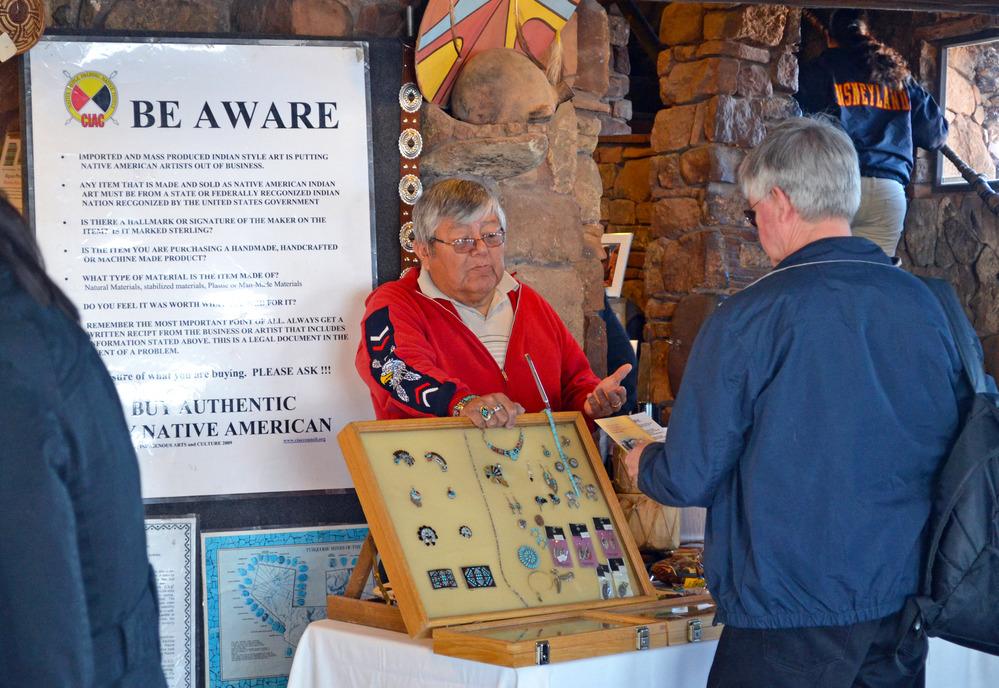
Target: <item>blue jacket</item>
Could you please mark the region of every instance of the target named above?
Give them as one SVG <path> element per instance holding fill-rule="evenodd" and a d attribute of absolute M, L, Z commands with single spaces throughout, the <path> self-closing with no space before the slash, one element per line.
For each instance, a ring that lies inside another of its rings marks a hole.
<path fill-rule="evenodd" d="M 826 113 L 839 120 L 853 141 L 858 154 L 862 176 L 893 179 L 904 185 L 909 183 L 913 167 L 914 146 L 936 151 L 947 139 L 948 125 L 943 113 L 933 98 L 910 77 L 904 89 L 893 89 L 873 83 L 861 65 L 857 65 L 848 51 L 836 47 L 826 51 L 815 60 L 802 66 L 799 75 L 799 91 L 796 98 L 804 114 Z"/>
<path fill-rule="evenodd" d="M 934 476 L 956 437 L 970 394 L 945 316 L 936 298 L 917 278 L 893 266 L 883 252 L 866 239 L 850 237 L 816 240 L 785 259 L 773 272 L 724 302 L 699 332 L 670 420 L 666 443 L 650 445 L 641 456 L 639 488 L 665 505 L 708 507 L 705 550 L 707 583 L 718 604 L 717 621 L 742 628 L 787 628 L 850 624 L 884 617 L 901 609 L 906 596 L 917 591 Z"/>
<path fill-rule="evenodd" d="M 85 332 L 56 309 L 41 307 L 16 284 L 5 263 L 0 260 L 0 398 L 4 399 L 0 423 L 0 605 L 3 617 L 0 651 L 0 685 L 58 688 L 166 688 L 161 666 L 155 581 L 147 556 L 138 466 L 115 387 Z"/>

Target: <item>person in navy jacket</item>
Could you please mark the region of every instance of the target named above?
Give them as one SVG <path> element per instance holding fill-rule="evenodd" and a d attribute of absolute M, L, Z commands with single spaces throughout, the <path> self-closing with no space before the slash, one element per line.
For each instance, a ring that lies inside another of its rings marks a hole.
<path fill-rule="evenodd" d="M 0 200 L 0 397 L 3 401 L 0 425 L 0 604 L 3 616 L 0 634 L 0 685 L 53 688 L 166 688 L 160 653 L 156 583 L 147 555 L 138 465 L 114 384 L 79 321 L 74 306 L 42 270 L 38 249 L 16 210 L 5 200 Z"/>
<path fill-rule="evenodd" d="M 754 688 L 920 685 L 926 653 L 925 637 L 907 636 L 898 628 L 904 601 L 918 589 L 934 476 L 952 446 L 971 396 L 946 317 L 936 297 L 919 279 L 896 267 L 881 249 L 867 239 L 851 236 L 849 221 L 861 199 L 857 155 L 847 135 L 829 121 L 796 118 L 780 123 L 742 162 L 739 179 L 763 248 L 776 269 L 721 304 L 699 332 L 671 416 L 666 441 L 631 451 L 625 461 L 643 493 L 666 505 L 707 507 L 704 572 L 724 627 L 708 686 Z M 906 639 L 896 665 L 895 649 L 903 635 Z"/>
<path fill-rule="evenodd" d="M 904 59 L 894 50 L 871 36 L 865 16 L 861 11 L 843 9 L 833 13 L 830 24 L 830 47 L 815 60 L 800 66 L 797 100 L 804 114 L 826 113 L 836 119 L 851 138 L 857 150 L 862 178 L 862 202 L 852 222 L 852 234 L 869 238 L 880 246 L 888 256 L 894 256 L 902 233 L 906 207 L 904 187 L 910 182 L 914 161 L 914 146 L 936 151 L 947 141 L 948 125 L 943 113 L 933 97 L 914 80 Z"/>

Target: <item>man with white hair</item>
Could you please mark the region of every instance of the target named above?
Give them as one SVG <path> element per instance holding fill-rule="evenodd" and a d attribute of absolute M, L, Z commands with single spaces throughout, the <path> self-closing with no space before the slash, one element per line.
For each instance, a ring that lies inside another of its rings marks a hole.
<path fill-rule="evenodd" d="M 627 363 L 601 381 L 591 370 L 586 357 L 552 307 L 540 295 L 505 271 L 506 220 L 498 198 L 480 183 L 466 179 L 444 179 L 434 184 L 418 201 L 413 212 L 416 251 L 421 267 L 379 287 L 368 297 L 362 326 L 363 338 L 354 363 L 370 391 L 378 419 L 452 415 L 468 417 L 477 427 L 512 427 L 517 416 L 527 411 L 536 412 L 545 408 L 524 355 L 530 353 L 554 411 L 581 411 L 589 418 L 600 418 L 619 411 L 627 398 L 621 382 L 632 367 Z"/>
<path fill-rule="evenodd" d="M 851 236 L 850 221 L 861 199 L 857 156 L 848 135 L 828 122 L 799 118 L 780 123 L 742 162 L 739 179 L 750 207 L 746 214 L 775 270 L 721 304 L 699 333 L 670 420 L 667 441 L 632 450 L 625 460 L 643 492 L 664 504 L 707 507 L 705 571 L 724 628 L 709 679 L 709 686 L 781 687 L 921 686 L 927 641 L 900 630 L 900 609 L 918 587 L 933 480 L 955 437 L 970 394 L 942 307 L 923 282 L 899 268 L 870 240 Z"/>

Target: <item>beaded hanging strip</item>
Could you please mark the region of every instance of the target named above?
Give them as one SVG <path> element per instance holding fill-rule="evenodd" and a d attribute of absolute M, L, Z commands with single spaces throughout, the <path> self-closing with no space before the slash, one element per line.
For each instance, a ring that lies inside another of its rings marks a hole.
<path fill-rule="evenodd" d="M 400 108 L 400 134 L 398 144 L 400 159 L 400 179 L 399 186 L 400 208 L 400 224 L 399 238 L 402 249 L 401 258 L 401 269 L 405 270 L 418 264 L 414 249 L 415 233 L 411 213 L 413 205 L 422 193 L 422 185 L 419 175 L 419 159 L 423 146 L 423 140 L 420 131 L 420 113 L 423 97 L 416 83 L 414 47 L 407 42 L 403 44 L 402 84 L 400 88 L 398 100 Z"/>

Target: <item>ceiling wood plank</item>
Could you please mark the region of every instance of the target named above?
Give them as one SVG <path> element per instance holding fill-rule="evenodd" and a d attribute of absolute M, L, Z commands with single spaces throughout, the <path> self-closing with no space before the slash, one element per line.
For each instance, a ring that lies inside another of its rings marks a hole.
<path fill-rule="evenodd" d="M 857 8 L 875 10 L 918 11 L 922 12 L 983 14 L 999 16 L 999 2 L 986 0 L 900 0 L 896 1 L 884 0 L 785 0 L 781 2 L 758 2 L 750 4 L 777 4 L 795 7 L 820 8 Z M 703 4 L 729 4 L 709 0 Z M 671 0 L 675 2 L 691 3 L 696 0 Z M 651 0 L 655 2 L 665 2 L 670 0 Z"/>
<path fill-rule="evenodd" d="M 916 29 L 913 35 L 919 40 L 932 41 L 961 36 L 967 36 L 982 31 L 999 28 L 999 15 L 976 15 L 964 19 L 942 22 Z"/>

